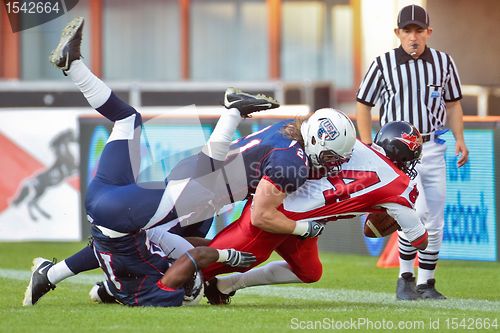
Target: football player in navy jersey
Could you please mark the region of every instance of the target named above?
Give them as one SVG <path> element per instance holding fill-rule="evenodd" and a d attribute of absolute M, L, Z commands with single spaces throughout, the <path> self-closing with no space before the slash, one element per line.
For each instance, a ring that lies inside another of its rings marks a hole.
<path fill-rule="evenodd" d="M 35 259 L 31 278 L 23 304 L 33 305 L 58 282 L 80 272 L 101 266 L 107 274 L 109 291 L 123 303 L 134 305 L 149 305 L 145 300 L 130 299 L 130 295 L 138 280 L 149 272 L 154 279 L 170 261 L 154 268 L 137 265 L 134 269 L 116 271 L 119 260 L 108 254 L 123 251 L 136 251 L 139 256 L 148 256 L 157 250 L 143 231 L 168 222 L 169 228 L 183 235 L 182 227 L 205 220 L 225 204 L 244 199 L 250 194 L 254 194 L 253 220 L 258 228 L 269 232 L 292 234 L 304 237 L 317 237 L 322 231 L 322 225 L 313 221 L 299 223 L 288 218 L 278 210 L 286 195 L 302 185 L 310 174 L 309 162 L 316 168 L 328 171 L 337 169 L 341 163 L 349 158 L 354 144 L 355 130 L 353 124 L 343 113 L 330 109 L 320 110 L 304 121 L 290 121 L 274 125 L 240 140 L 231 146 L 232 152 L 225 162 L 232 136 L 241 119 L 254 112 L 279 107 L 273 99 L 260 95 L 254 96 L 232 89 L 226 91 L 224 103 L 229 112 L 222 115 L 203 152 L 181 162 L 163 183 L 135 184 L 138 165 L 137 147 L 141 122 L 140 114 L 121 100 L 101 81 L 90 72 L 80 60 L 80 47 L 83 18 L 76 18 L 64 29 L 60 42 L 49 59 L 73 80 L 93 107 L 108 119 L 115 122 L 115 126 L 101 158 L 98 171 L 88 190 L 86 205 L 89 221 L 92 225 L 93 247 L 88 247 L 57 265 L 43 258 Z M 241 177 L 241 168 L 231 168 L 239 159 L 243 161 L 247 182 L 231 181 Z M 232 258 L 227 254 L 219 254 L 218 261 L 227 262 Z M 201 258 L 191 258 L 196 268 L 202 268 L 198 260 L 207 263 Z M 173 240 L 171 248 L 189 248 L 189 244 L 176 245 Z M 218 192 L 221 177 L 225 179 L 223 191 Z M 118 277 L 129 280 L 130 285 L 120 283 Z M 172 302 L 163 305 L 179 305 L 179 297 Z M 233 254 L 244 262 L 245 254 Z M 195 232 L 203 235 L 203 230 L 194 227 Z M 123 261 L 122 267 L 132 267 Z M 340 141 L 348 143 L 339 146 Z M 242 263 L 231 261 L 232 265 Z"/>
<path fill-rule="evenodd" d="M 194 211 L 204 208 L 210 198 L 214 196 L 210 177 L 202 177 L 215 171 L 224 160 L 228 152 L 231 138 L 241 119 L 255 112 L 274 108 L 280 106 L 273 99 L 262 95 L 253 96 L 234 89 L 227 89 L 225 96 L 225 102 L 228 109 L 221 117 L 221 121 L 215 128 L 207 144 L 191 166 L 191 175 L 184 179 L 175 179 L 141 184 L 136 182 L 140 163 L 140 134 L 142 126 L 142 116 L 133 108 L 121 100 L 99 79 L 90 71 L 80 59 L 80 48 L 84 19 L 76 18 L 65 27 L 58 45 L 50 57 L 50 61 L 68 75 L 85 96 L 91 106 L 114 124 L 113 130 L 103 151 L 96 174 L 88 187 L 85 203 L 88 219 L 91 224 L 92 244 L 72 257 L 62 265 L 62 270 L 52 269 L 55 265 L 41 258 L 35 259 L 32 276 L 22 305 L 34 305 L 42 295 L 55 287 L 51 277 L 56 280 L 73 273 L 70 265 L 75 264 L 78 270 L 101 267 L 107 276 L 107 286 L 118 301 L 126 305 L 180 306 L 189 289 L 191 294 L 193 278 L 198 271 L 208 264 L 216 261 L 235 266 L 245 266 L 254 260 L 253 255 L 228 249 L 219 251 L 206 247 L 191 248 L 179 256 L 176 261 L 148 239 L 145 229 L 187 216 L 177 205 L 181 200 L 189 200 Z M 172 236 L 168 243 L 173 247 L 186 247 L 184 238 Z M 196 191 L 197 196 L 187 198 L 186 192 Z"/>

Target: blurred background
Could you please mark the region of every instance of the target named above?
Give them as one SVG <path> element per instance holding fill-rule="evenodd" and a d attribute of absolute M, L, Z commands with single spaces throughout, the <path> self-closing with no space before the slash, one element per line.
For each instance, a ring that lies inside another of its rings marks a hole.
<path fill-rule="evenodd" d="M 457 170 L 452 136 L 447 134 L 448 196 L 445 214 L 444 258 L 497 261 L 499 233 L 497 189 L 500 107 L 500 45 L 497 34 L 500 23 L 500 2 L 496 0 L 429 0 L 425 1 L 373 0 L 74 0 L 65 2 L 69 11 L 54 20 L 13 34 L 5 6 L 0 11 L 0 240 L 79 240 L 88 236 L 88 228 L 81 202 L 86 186 L 109 134 L 110 124 L 95 115 L 74 85 L 48 63 L 48 55 L 57 43 L 62 29 L 71 18 L 82 15 L 86 19 L 82 52 L 86 64 L 123 98 L 146 114 L 171 116 L 150 123 L 147 151 L 149 162 L 173 155 L 182 157 L 186 148 L 201 144 L 214 125 L 224 90 L 233 85 L 252 92 L 264 92 L 277 98 L 284 106 L 281 113 L 267 117 L 258 117 L 243 124 L 237 135 L 245 135 L 283 117 L 291 117 L 324 107 L 338 108 L 354 116 L 355 95 L 363 75 L 374 57 L 400 45 L 393 31 L 398 11 L 408 4 L 419 4 L 428 10 L 434 31 L 428 46 L 448 52 L 454 59 L 461 76 L 466 127 L 465 138 L 471 152 L 469 165 Z M 361 222 L 352 223 L 338 223 L 331 227 L 321 241 L 322 250 L 379 255 L 388 240 L 367 240 L 361 234 Z M 194 104 L 204 116 L 194 124 L 184 118 L 189 111 L 180 107 Z M 237 210 L 217 218 L 212 233 L 237 215 Z"/>
<path fill-rule="evenodd" d="M 160 90 L 186 90 L 195 86 L 204 87 L 216 82 L 222 87 L 229 82 L 258 82 L 268 89 L 281 87 L 286 102 L 293 104 L 306 102 L 314 107 L 328 105 L 343 106 L 346 111 L 351 111 L 353 99 L 363 74 L 374 57 L 399 45 L 393 31 L 398 10 L 412 2 L 428 8 L 434 33 L 429 45 L 450 53 L 458 66 L 465 94 L 466 115 L 498 115 L 500 68 L 497 55 L 500 47 L 495 33 L 500 21 L 500 4 L 494 0 L 431 0 L 425 1 L 369 0 L 150 0 L 141 2 L 130 0 L 80 0 L 70 12 L 42 25 L 13 34 L 5 10 L 0 14 L 0 79 L 7 81 L 0 86 L 1 92 L 0 107 L 85 105 L 81 99 L 64 97 L 40 99 L 38 95 L 23 94 L 22 104 L 12 91 L 41 90 L 44 86 L 41 81 L 60 81 L 70 85 L 60 74 L 47 64 L 47 55 L 57 43 L 61 30 L 69 19 L 75 16 L 86 17 L 85 36 L 82 51 L 93 71 L 108 82 L 113 81 L 125 83 L 122 90 L 130 94 L 130 90 L 140 89 L 143 105 L 165 104 L 165 100 L 150 93 Z M 193 103 L 191 94 L 189 103 L 176 102 L 184 105 Z M 310 85 L 318 87 L 309 91 Z M 208 98 L 205 103 L 215 103 Z"/>

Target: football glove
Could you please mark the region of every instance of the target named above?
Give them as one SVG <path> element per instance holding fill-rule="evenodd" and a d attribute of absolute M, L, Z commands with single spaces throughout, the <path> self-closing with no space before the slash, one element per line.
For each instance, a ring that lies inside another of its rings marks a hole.
<path fill-rule="evenodd" d="M 308 221 L 307 231 L 303 234 L 302 233 L 301 238 L 305 239 L 308 238 L 314 238 L 319 236 L 323 231 L 325 227 L 323 223 L 315 221 Z"/>
<path fill-rule="evenodd" d="M 255 256 L 251 253 L 238 251 L 234 249 L 227 249 L 228 255 L 227 259 L 223 262 L 227 265 L 233 267 L 248 267 L 252 264 L 257 260 Z"/>

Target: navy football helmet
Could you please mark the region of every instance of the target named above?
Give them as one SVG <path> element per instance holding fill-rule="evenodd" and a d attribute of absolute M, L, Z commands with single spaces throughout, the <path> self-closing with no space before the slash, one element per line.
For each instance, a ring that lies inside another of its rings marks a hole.
<path fill-rule="evenodd" d="M 394 162 L 397 167 L 408 175 L 412 179 L 416 178 L 417 172 L 415 169 L 416 164 L 420 161 L 422 150 L 422 146 L 423 142 L 422 137 L 418 129 L 411 124 L 405 121 L 394 121 L 386 124 L 379 130 L 375 138 L 374 143 L 382 148 L 385 152 L 387 157 Z"/>

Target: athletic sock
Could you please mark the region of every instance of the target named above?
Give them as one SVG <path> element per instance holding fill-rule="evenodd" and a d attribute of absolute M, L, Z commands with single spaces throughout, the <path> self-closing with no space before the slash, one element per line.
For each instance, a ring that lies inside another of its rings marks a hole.
<path fill-rule="evenodd" d="M 228 153 L 231 142 L 235 132 L 242 119 L 240 113 L 237 109 L 234 108 L 227 110 L 226 109 L 219 119 L 207 143 L 203 148 L 203 153 L 212 158 L 219 161 L 224 161 Z"/>
<path fill-rule="evenodd" d="M 414 274 L 414 261 L 417 253 L 417 249 L 412 246 L 409 241 L 403 238 L 400 234 L 398 238 L 399 258 L 399 265 L 400 269 L 399 276 L 401 277 L 403 273 L 409 272 Z"/>
<path fill-rule="evenodd" d="M 435 270 L 429 270 L 418 267 L 417 285 L 424 284 L 426 284 L 429 279 L 434 279 L 435 274 Z"/>
<path fill-rule="evenodd" d="M 47 273 L 48 280 L 53 284 L 55 285 L 63 280 L 67 278 L 75 275 L 75 273 L 70 270 L 65 261 L 61 261 L 56 264 L 49 269 Z"/>
<path fill-rule="evenodd" d="M 417 284 L 426 284 L 428 279 L 434 279 L 435 271 L 438 259 L 439 251 L 428 251 L 424 250 L 419 252 L 418 258 L 419 264 L 417 282 Z"/>
<path fill-rule="evenodd" d="M 220 291 L 225 294 L 228 294 L 234 291 L 248 287 L 262 285 L 290 283 L 298 283 L 302 282 L 291 270 L 288 264 L 284 261 L 275 261 L 261 267 L 255 268 L 243 273 L 237 273 L 226 276 L 217 277 L 217 286 Z"/>
<path fill-rule="evenodd" d="M 102 81 L 92 73 L 88 67 L 84 64 L 82 60 L 76 60 L 72 62 L 70 69 L 67 72 L 68 75 L 83 94 L 91 106 L 96 109 L 104 104 L 108 99 L 111 94 L 111 89 Z"/>
<path fill-rule="evenodd" d="M 404 260 L 400 258 L 399 261 L 399 268 L 400 266 L 399 276 L 401 277 L 403 273 L 408 273 L 408 272 L 414 275 L 414 260 Z"/>
<path fill-rule="evenodd" d="M 112 91 L 106 84 L 93 74 L 81 60 L 76 60 L 72 62 L 70 70 L 66 72 L 85 97 L 91 106 L 109 120 L 115 122 L 126 118 L 136 113 L 135 109 L 123 101 L 117 96 Z"/>

